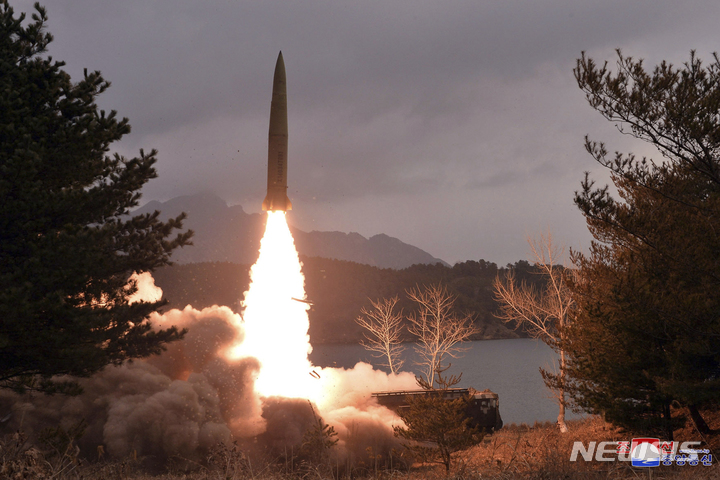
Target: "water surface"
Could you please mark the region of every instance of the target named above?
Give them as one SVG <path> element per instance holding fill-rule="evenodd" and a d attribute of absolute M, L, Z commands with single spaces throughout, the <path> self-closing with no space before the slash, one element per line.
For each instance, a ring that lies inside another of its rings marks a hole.
<path fill-rule="evenodd" d="M 540 367 L 551 369 L 557 362 L 557 354 L 542 342 L 531 339 L 510 339 L 467 342 L 468 349 L 460 358 L 448 359 L 452 364 L 448 374 L 462 375 L 459 387 L 472 387 L 478 390 L 489 389 L 500 396 L 500 411 L 505 424 L 523 422 L 531 424 L 537 421 L 556 421 L 558 408 L 544 384 L 539 372 Z M 350 368 L 360 361 L 369 363 L 377 367 L 382 361 L 376 358 L 361 345 L 318 345 L 314 350 L 310 357 L 315 365 Z M 418 368 L 413 364 L 416 358 L 412 344 L 407 344 L 404 356 L 406 362 L 403 370 L 419 372 Z"/>

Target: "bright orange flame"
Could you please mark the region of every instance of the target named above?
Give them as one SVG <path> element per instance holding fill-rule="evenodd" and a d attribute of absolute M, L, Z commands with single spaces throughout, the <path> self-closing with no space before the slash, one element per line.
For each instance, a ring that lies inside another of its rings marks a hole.
<path fill-rule="evenodd" d="M 311 350 L 308 333 L 309 322 L 307 312 L 309 305 L 295 299 L 305 299 L 304 280 L 298 255 L 284 212 L 269 210 L 265 234 L 261 242 L 259 258 L 250 271 L 251 282 L 243 302 L 244 311 L 243 316 L 245 336 L 241 344 L 234 346 L 230 351 L 230 358 L 255 357 L 260 361 L 261 367 L 254 389 L 262 396 L 279 396 L 297 398 L 317 399 L 321 389 L 320 382 L 311 375 L 313 368 L 307 357 Z"/>

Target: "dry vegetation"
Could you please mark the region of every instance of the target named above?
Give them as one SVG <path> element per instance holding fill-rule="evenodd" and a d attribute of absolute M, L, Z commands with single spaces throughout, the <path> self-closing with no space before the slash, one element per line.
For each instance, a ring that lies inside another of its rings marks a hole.
<path fill-rule="evenodd" d="M 183 480 L 244 480 L 248 479 L 269 480 L 352 478 L 359 479 L 491 479 L 495 480 L 532 479 L 554 480 L 567 479 L 599 480 L 604 479 L 720 479 L 720 468 L 716 460 L 712 467 L 697 466 L 663 467 L 649 469 L 633 468 L 625 462 L 586 462 L 579 458 L 577 462 L 569 462 L 573 442 L 629 440 L 633 435 L 624 433 L 597 418 L 590 418 L 569 422 L 569 433 L 562 435 L 554 424 L 510 425 L 493 435 L 486 437 L 482 444 L 462 453 L 456 460 L 450 476 L 446 476 L 443 466 L 437 465 L 415 465 L 409 470 L 375 470 L 359 465 L 344 470 L 328 465 L 294 465 L 291 469 L 268 458 L 248 457 L 237 445 L 218 446 L 200 463 L 176 458 L 166 466 L 166 473 L 150 474 L 145 471 L 143 458 L 129 458 L 122 461 L 105 461 L 85 462 L 77 457 L 77 451 L 71 443 L 55 442 L 55 446 L 42 449 L 29 446 L 21 434 L 6 436 L 0 444 L 0 479 L 86 479 Z M 712 452 L 720 451 L 720 412 L 706 412 L 711 427 L 716 433 L 705 439 Z M 676 432 L 676 440 L 696 440 L 701 438 L 689 422 L 685 429 Z"/>
<path fill-rule="evenodd" d="M 561 434 L 554 424 L 517 425 L 511 424 L 489 438 L 480 446 L 468 452 L 464 458 L 465 470 L 460 478 L 523 479 L 583 479 L 592 480 L 596 479 L 647 478 L 651 469 L 633 468 L 625 462 L 585 462 L 580 456 L 576 462 L 569 462 L 573 442 L 630 440 L 632 435 L 620 431 L 595 416 L 582 420 L 568 421 L 569 433 Z M 720 473 L 719 467 L 686 466 L 684 467 L 661 467 L 653 469 L 652 478 L 684 479 L 699 478 L 717 478 Z M 678 436 L 678 440 L 695 440 L 699 437 L 683 430 Z"/>

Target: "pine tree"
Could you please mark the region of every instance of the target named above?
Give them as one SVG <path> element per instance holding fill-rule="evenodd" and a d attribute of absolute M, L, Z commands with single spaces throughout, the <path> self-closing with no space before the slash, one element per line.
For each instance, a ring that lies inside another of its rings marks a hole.
<path fill-rule="evenodd" d="M 564 347 L 571 357 L 568 373 L 575 402 L 589 411 L 600 413 L 620 425 L 645 431 L 660 430 L 672 438 L 671 404 L 687 408 L 699 429 L 707 430 L 698 408 L 720 401 L 720 266 L 717 255 L 720 250 L 720 59 L 706 67 L 693 55 L 680 69 L 664 62 L 648 73 L 641 62 L 619 53 L 616 73 L 584 56 L 578 62 L 575 75 L 591 106 L 624 132 L 655 146 L 663 157 L 662 162 L 618 153 L 609 159 L 605 145 L 586 139 L 586 149 L 610 174 L 621 200 L 612 197 L 607 186 L 598 189 L 587 175 L 574 200 L 586 218 L 594 240 L 588 255 L 574 254 L 582 276 L 572 287 L 578 306 L 578 318 L 569 330 Z"/>
<path fill-rule="evenodd" d="M 447 399 L 446 394 L 450 388 L 459 383 L 460 377 L 453 376 L 447 377 L 442 375 L 445 369 L 439 367 L 434 370 L 436 376 L 432 383 L 416 376 L 419 385 L 424 389 L 426 393 L 412 395 L 407 400 L 408 406 L 398 411 L 398 416 L 404 421 L 404 426 L 393 426 L 395 436 L 409 441 L 403 445 L 425 462 L 434 462 L 443 464 L 449 473 L 452 462 L 452 454 L 469 448 L 481 442 L 484 435 L 477 427 L 470 424 L 471 419 L 468 413 L 472 399 L 471 393 L 456 399 Z"/>
<path fill-rule="evenodd" d="M 131 130 L 127 119 L 99 110 L 94 100 L 111 85 L 97 72 L 88 73 L 76 84 L 62 68 L 64 64 L 44 55 L 53 37 L 45 31 L 46 11 L 36 3 L 32 21 L 24 27 L 25 14 L 16 17 L 6 0 L 0 3 L 0 207 L 0 387 L 22 390 L 28 388 L 51 392 L 59 388 L 69 392 L 75 384 L 71 381 L 53 382 L 50 378 L 57 375 L 88 376 L 107 365 L 159 353 L 167 342 L 179 339 L 183 333 L 174 327 L 155 331 L 146 318 L 161 306 L 162 302 L 128 303 L 128 296 L 136 290 L 129 278 L 133 272 L 147 272 L 168 263 L 172 249 L 189 244 L 192 231 L 169 238 L 175 229 L 180 229 L 183 216 L 160 223 L 157 213 L 129 218 L 129 211 L 138 204 L 140 188 L 155 175 L 155 150 L 131 159 L 109 154 L 109 146 Z"/>

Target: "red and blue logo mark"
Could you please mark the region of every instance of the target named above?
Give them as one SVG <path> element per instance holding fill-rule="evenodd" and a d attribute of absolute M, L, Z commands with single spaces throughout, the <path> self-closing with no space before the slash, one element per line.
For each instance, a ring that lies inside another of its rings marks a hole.
<path fill-rule="evenodd" d="M 622 453 L 627 454 L 628 452 L 633 467 L 656 467 L 662 465 L 666 466 L 675 465 L 681 466 L 686 465 L 696 466 L 701 463 L 705 466 L 712 466 L 712 455 L 709 449 L 698 449 L 690 448 L 691 445 L 699 444 L 701 442 L 683 442 L 678 453 L 677 450 L 677 442 L 669 441 L 661 441 L 656 438 L 636 438 L 629 442 L 617 442 L 618 446 L 618 454 Z"/>
<path fill-rule="evenodd" d="M 661 450 L 661 443 L 659 439 L 655 438 L 634 438 L 631 443 L 630 448 L 630 453 L 631 463 L 633 467 L 658 467 L 663 457 L 663 452 L 666 448 Z M 662 442 L 669 445 L 670 452 L 672 452 L 673 442 Z M 667 445 L 662 446 L 667 448 Z"/>

